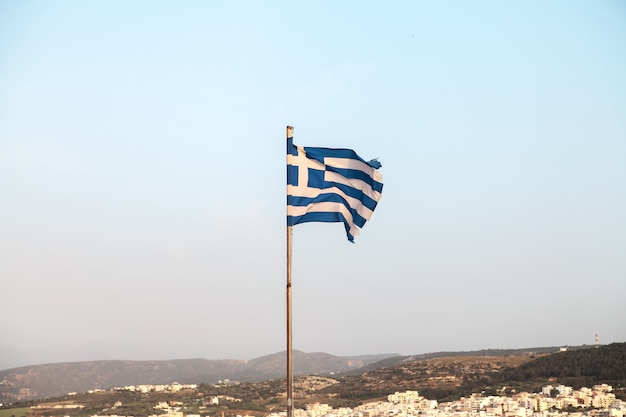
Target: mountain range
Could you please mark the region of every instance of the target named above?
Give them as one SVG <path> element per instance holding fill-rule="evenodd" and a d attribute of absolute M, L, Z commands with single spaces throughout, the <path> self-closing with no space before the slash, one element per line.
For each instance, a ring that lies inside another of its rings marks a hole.
<path fill-rule="evenodd" d="M 146 384 L 152 385 L 177 383 L 186 384 L 216 384 L 225 380 L 241 382 L 255 382 L 286 378 L 286 353 L 282 352 L 249 360 L 223 360 L 189 359 L 150 361 L 134 361 L 112 360 L 60 363 L 27 366 L 0 371 L 0 403 L 8 404 L 61 396 L 71 392 L 85 392 L 90 390 Z M 348 357 L 340 357 L 325 353 L 293 352 L 294 374 L 341 377 L 346 387 L 352 384 L 360 389 L 369 386 L 381 386 L 381 380 L 386 387 L 396 386 L 411 389 L 419 381 L 423 380 L 422 388 L 439 389 L 458 385 L 474 375 L 481 375 L 522 366 L 538 358 L 561 351 L 559 347 L 544 347 L 506 350 L 488 350 L 461 352 L 441 352 L 409 356 L 402 356 L 395 354 L 383 354 Z M 589 346 L 569 347 L 569 350 L 591 350 Z M 619 346 L 620 355 L 625 351 L 624 344 Z M 441 376 L 433 379 L 433 371 L 439 372 Z M 453 362 L 445 358 L 456 358 Z"/>
<path fill-rule="evenodd" d="M 117 360 L 90 361 L 46 364 L 27 366 L 0 371 L 0 403 L 9 403 L 47 398 L 63 395 L 69 392 L 83 392 L 89 390 L 145 384 L 167 384 L 175 382 L 183 384 L 201 383 L 214 384 L 224 380 L 252 382 L 285 377 L 286 371 L 286 352 L 263 356 L 252 360 L 223 360 L 189 359 L 139 361 Z M 386 358 L 399 356 L 396 354 L 384 354 L 349 357 L 340 357 L 324 353 L 306 353 L 299 351 L 293 351 L 294 374 L 298 375 L 339 373 L 358 369 Z"/>

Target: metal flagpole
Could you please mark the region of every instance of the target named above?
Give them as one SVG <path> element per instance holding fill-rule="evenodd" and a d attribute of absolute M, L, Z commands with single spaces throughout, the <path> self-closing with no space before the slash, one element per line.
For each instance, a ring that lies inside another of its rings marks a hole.
<path fill-rule="evenodd" d="M 291 265 L 292 237 L 293 231 L 292 226 L 287 226 L 287 274 L 286 297 L 287 321 L 287 348 L 286 352 L 287 368 L 287 417 L 293 417 L 293 373 L 292 350 L 292 323 L 291 319 L 292 311 L 291 297 L 292 293 L 291 274 Z M 287 126 L 286 131 L 287 139 L 292 138 L 293 136 L 293 127 Z"/>

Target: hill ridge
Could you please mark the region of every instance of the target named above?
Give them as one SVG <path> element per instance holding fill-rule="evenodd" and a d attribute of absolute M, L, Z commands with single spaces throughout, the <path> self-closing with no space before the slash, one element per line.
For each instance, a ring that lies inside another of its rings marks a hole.
<path fill-rule="evenodd" d="M 82 392 L 92 389 L 104 389 L 127 385 L 181 383 L 204 383 L 213 384 L 225 379 L 252 382 L 285 377 L 286 353 L 280 352 L 249 360 L 222 359 L 218 360 L 200 359 L 148 360 L 143 361 L 121 360 L 104 360 L 54 363 L 24 366 L 0 371 L 0 403 L 9 403 L 53 397 L 71 392 Z M 293 353 L 294 367 L 294 375 L 339 373 L 359 368 L 380 359 L 381 355 L 362 355 L 358 357 L 340 357 L 325 353 L 305 353 L 294 349 Z"/>
<path fill-rule="evenodd" d="M 85 392 L 89 390 L 147 384 L 152 385 L 177 383 L 188 384 L 214 384 L 222 380 L 246 382 L 257 382 L 275 379 L 285 379 L 286 356 L 284 351 L 249 360 L 224 359 L 218 360 L 198 359 L 184 359 L 137 361 L 125 360 L 106 360 L 58 363 L 26 366 L 0 371 L 0 403 L 10 403 L 55 397 L 71 392 Z M 461 378 L 449 387 L 458 387 L 457 382 L 471 382 L 467 375 L 484 375 L 507 366 L 515 366 L 539 356 L 560 352 L 558 347 L 507 349 L 484 349 L 479 351 L 439 352 L 406 356 L 391 354 L 348 356 L 336 356 L 322 352 L 309 353 L 294 351 L 294 374 L 328 376 L 343 378 L 345 384 L 350 385 L 350 378 L 357 378 L 356 387 L 371 378 L 387 381 L 385 385 L 398 383 L 399 387 L 414 387 L 420 380 L 420 373 L 426 372 L 423 367 L 426 362 L 433 361 L 429 366 L 440 366 L 436 360 L 440 360 L 442 366 L 447 369 L 458 368 Z M 462 365 L 462 358 L 482 358 L 469 367 Z M 523 357 L 524 361 L 501 360 L 508 356 Z M 589 350 L 590 346 L 571 347 L 570 350 L 585 349 Z M 445 364 L 443 358 L 458 358 L 454 361 Z M 453 378 L 441 375 L 443 379 L 454 381 L 457 375 Z M 409 375 L 412 379 L 401 380 Z"/>

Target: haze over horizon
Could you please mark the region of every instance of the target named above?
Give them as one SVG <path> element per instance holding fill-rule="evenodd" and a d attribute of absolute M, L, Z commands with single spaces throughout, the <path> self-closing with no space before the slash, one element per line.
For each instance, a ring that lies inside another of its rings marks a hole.
<path fill-rule="evenodd" d="M 350 356 L 391 352 L 406 355 L 437 352 L 593 344 L 598 333 L 600 345 L 626 341 L 626 5 L 623 1 L 435 2 L 326 2 L 310 3 L 94 1 L 0 1 L 0 370 L 41 363 L 115 359 L 251 359 L 285 350 L 285 126 L 294 125 L 296 145 L 354 149 L 364 159 L 380 158 L 384 187 L 380 205 L 352 245 L 340 224 L 303 224 L 294 228 L 293 289 L 294 350 Z"/>
<path fill-rule="evenodd" d="M 279 355 L 285 355 L 285 350 L 278 352 L 270 353 L 251 358 L 202 358 L 198 357 L 190 358 L 172 358 L 150 359 L 125 359 L 121 358 L 115 359 L 100 359 L 77 361 L 51 362 L 21 365 L 16 367 L 6 368 L 0 369 L 2 371 L 25 367 L 54 364 L 81 362 L 121 361 L 145 362 L 156 361 L 174 361 L 187 360 L 232 361 L 251 361 L 257 359 Z M 386 353 L 381 352 L 379 353 L 354 355 L 334 355 L 328 352 L 301 352 L 305 354 L 327 354 L 332 356 L 348 358 L 354 358 L 368 356 L 383 356 L 386 358 L 396 356 L 404 357 L 443 353 L 449 353 L 451 354 L 469 352 L 480 352 L 497 350 L 501 351 L 522 350 L 527 350 L 547 348 L 577 348 L 580 346 L 566 345 L 561 345 L 557 346 L 537 346 L 518 348 L 503 349 L 491 348 L 480 349 L 469 351 L 448 351 L 426 352 L 410 354 L 401 354 L 388 352 Z M 579 345 L 582 346 L 588 346 L 590 349 L 595 348 L 595 345 Z M 297 354 L 295 360 L 297 365 Z M 296 348 L 295 353 L 299 352 Z M 617 344 L 622 342 L 613 342 Z"/>

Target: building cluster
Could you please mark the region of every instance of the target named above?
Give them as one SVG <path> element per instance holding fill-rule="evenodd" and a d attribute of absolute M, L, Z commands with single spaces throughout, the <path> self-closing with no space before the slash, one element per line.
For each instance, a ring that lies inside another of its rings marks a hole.
<path fill-rule="evenodd" d="M 171 384 L 161 385 L 139 385 L 135 386 L 133 385 L 121 387 L 114 388 L 114 390 L 121 391 L 126 391 L 146 393 L 151 392 L 177 392 L 184 389 L 196 389 L 198 385 L 194 384 L 180 384 L 176 382 Z"/>
<path fill-rule="evenodd" d="M 171 400 L 160 402 L 153 406 L 154 410 L 159 410 L 159 414 L 150 415 L 149 417 L 202 417 L 198 414 L 185 414 L 182 410 L 184 406 L 184 402 Z M 130 386 L 122 388 L 116 388 L 116 390 L 138 391 L 142 392 L 159 391 L 170 391 L 175 392 L 185 388 L 195 388 L 195 385 L 183 385 L 175 383 L 170 385 L 161 386 L 143 385 L 136 387 Z M 243 400 L 225 395 L 210 396 L 204 404 L 219 405 L 220 401 L 231 402 L 240 402 Z M 109 414 L 105 415 L 93 415 L 90 417 L 127 417 L 129 416 L 112 415 Z M 111 409 L 122 407 L 122 402 L 117 401 Z"/>
<path fill-rule="evenodd" d="M 56 410 L 59 409 L 80 409 L 85 408 L 85 406 L 80 404 L 55 404 L 55 405 L 51 407 L 48 405 L 38 405 L 32 406 L 29 408 L 34 409 L 49 409 L 51 408 Z"/>
<path fill-rule="evenodd" d="M 616 398 L 611 386 L 604 384 L 588 388 L 584 387 L 577 390 L 567 386 L 544 386 L 540 393 L 521 392 L 511 396 L 487 396 L 476 394 L 450 402 L 440 402 L 422 397 L 418 391 L 397 392 L 388 396 L 386 401 L 368 402 L 353 409 L 346 407 L 335 409 L 326 404 L 315 403 L 306 405 L 306 409 L 294 409 L 294 417 L 564 417 L 626 417 L 626 402 Z M 196 384 L 186 385 L 175 383 L 167 385 L 149 385 L 129 386 L 114 389 L 127 391 L 150 392 L 154 391 L 175 392 L 185 389 L 196 389 Z M 197 414 L 184 414 L 182 410 L 184 403 L 176 401 L 160 402 L 153 407 L 161 411 L 159 417 L 202 417 Z M 238 402 L 242 400 L 227 396 L 220 395 L 209 398 L 203 405 L 217 405 L 221 402 Z M 286 412 L 270 413 L 267 417 L 286 417 Z M 81 405 L 66 405 L 57 407 L 74 408 L 85 407 Z M 123 406 L 121 402 L 115 402 L 113 409 Z M 107 415 L 106 417 L 124 417 Z M 44 406 L 33 406 L 37 408 Z"/>
<path fill-rule="evenodd" d="M 565 415 L 572 417 L 626 417 L 626 402 L 616 399 L 611 386 L 603 384 L 578 390 L 562 385 L 554 387 L 544 386 L 541 393 L 528 393 L 524 392 L 510 396 L 484 396 L 480 394 L 473 394 L 469 397 L 463 397 L 456 401 L 439 403 L 435 400 L 430 400 L 423 397 L 416 391 L 408 391 L 389 395 L 386 402 L 370 402 L 354 408 L 344 408 L 334 409 L 327 404 L 308 404 L 305 409 L 294 409 L 294 417 L 494 417 L 561 417 Z M 268 417 L 284 417 L 286 413 L 273 413 Z"/>

